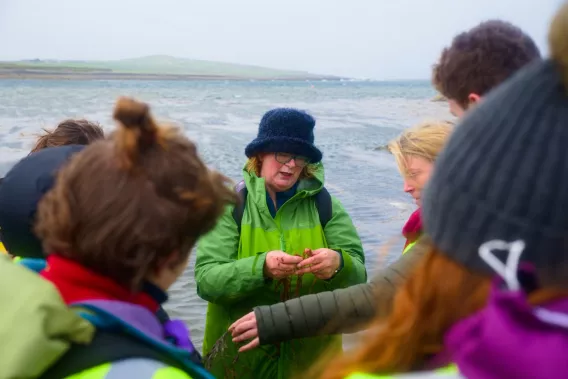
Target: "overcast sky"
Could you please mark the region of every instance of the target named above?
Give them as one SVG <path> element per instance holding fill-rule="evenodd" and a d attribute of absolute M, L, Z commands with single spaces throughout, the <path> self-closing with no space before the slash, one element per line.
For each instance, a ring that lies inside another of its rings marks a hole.
<path fill-rule="evenodd" d="M 469 28 L 486 19 L 499 18 L 513 22 L 531 35 L 546 53 L 546 35 L 549 21 L 562 0 L 273 0 L 0 0 L 0 60 L 31 59 L 116 59 L 158 54 L 190 58 L 252 64 L 278 68 L 306 70 L 316 73 L 382 79 L 428 79 L 431 66 L 444 46 L 448 45 L 456 33 Z"/>

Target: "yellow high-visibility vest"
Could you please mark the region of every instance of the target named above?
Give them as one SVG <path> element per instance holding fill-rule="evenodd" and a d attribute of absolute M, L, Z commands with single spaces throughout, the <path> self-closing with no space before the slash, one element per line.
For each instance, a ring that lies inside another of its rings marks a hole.
<path fill-rule="evenodd" d="M 402 379 L 407 378 L 420 379 L 422 373 L 424 377 L 433 378 L 459 378 L 459 371 L 458 367 L 454 364 L 448 366 L 432 371 L 416 372 L 404 374 L 386 375 L 376 375 L 364 373 L 354 373 L 349 375 L 346 379 L 398 379 L 396 378 Z"/>
<path fill-rule="evenodd" d="M 415 241 L 407 245 L 405 249 L 404 249 L 402 254 L 404 254 L 411 250 L 412 247 L 416 244 L 417 240 L 415 240 Z"/>

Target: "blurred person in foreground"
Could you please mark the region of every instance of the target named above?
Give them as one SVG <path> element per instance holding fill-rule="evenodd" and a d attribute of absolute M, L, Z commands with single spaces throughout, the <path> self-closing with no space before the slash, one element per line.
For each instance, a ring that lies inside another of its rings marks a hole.
<path fill-rule="evenodd" d="M 190 252 L 197 239 L 212 228 L 227 205 L 236 203 L 237 197 L 224 176 L 208 169 L 197 153 L 196 146 L 178 130 L 155 122 L 147 105 L 128 98 L 120 98 L 113 114 L 118 123 L 117 131 L 108 139 L 97 141 L 74 154 L 59 170 L 53 186 L 39 201 L 35 222 L 35 231 L 48 257 L 47 267 L 38 275 L 20 266 L 0 260 L 0 280 L 18 290 L 0 292 L 1 303 L 8 311 L 2 313 L 0 337 L 11 342 L 9 349 L 2 350 L 2 373 L 10 377 L 74 378 L 105 379 L 131 377 L 151 379 L 182 379 L 213 378 L 202 366 L 184 323 L 180 320 L 162 320 L 156 313 L 168 298 L 167 290 L 183 273 L 188 263 Z M 42 154 L 59 148 L 48 148 L 34 154 Z"/>

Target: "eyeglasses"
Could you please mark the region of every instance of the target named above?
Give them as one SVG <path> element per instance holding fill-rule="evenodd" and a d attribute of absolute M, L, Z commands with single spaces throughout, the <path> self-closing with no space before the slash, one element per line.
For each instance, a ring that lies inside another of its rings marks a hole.
<path fill-rule="evenodd" d="M 309 159 L 306 157 L 288 154 L 286 153 L 275 153 L 274 155 L 277 162 L 282 163 L 280 164 L 285 164 L 289 163 L 292 159 L 294 159 L 296 166 L 303 168 L 304 167 L 309 164 Z"/>

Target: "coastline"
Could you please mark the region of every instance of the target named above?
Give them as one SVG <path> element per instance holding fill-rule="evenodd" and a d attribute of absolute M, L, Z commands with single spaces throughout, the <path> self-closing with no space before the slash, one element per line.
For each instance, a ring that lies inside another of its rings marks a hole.
<path fill-rule="evenodd" d="M 14 69 L 4 70 L 0 69 L 0 80 L 81 80 L 85 81 L 96 80 L 147 80 L 168 81 L 172 80 L 187 81 L 225 80 L 234 81 L 308 81 L 312 80 L 317 81 L 321 80 L 334 81 L 338 81 L 344 78 L 329 76 L 276 76 L 272 77 L 268 76 L 264 77 L 223 75 L 202 75 L 180 74 L 160 74 L 105 72 L 80 72 L 47 70 L 43 71 Z"/>
<path fill-rule="evenodd" d="M 40 60 L 40 59 L 13 61 L 0 61 L 0 80 L 12 79 L 21 80 L 29 79 L 36 80 L 164 80 L 194 81 L 203 80 L 260 81 L 319 81 L 323 80 L 334 81 L 346 79 L 338 76 L 317 74 L 301 71 L 275 69 L 257 66 L 187 59 L 161 55 L 149 56 L 129 59 L 105 61 Z"/>

